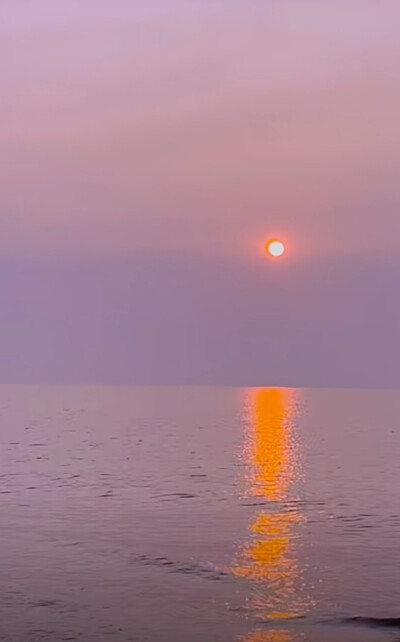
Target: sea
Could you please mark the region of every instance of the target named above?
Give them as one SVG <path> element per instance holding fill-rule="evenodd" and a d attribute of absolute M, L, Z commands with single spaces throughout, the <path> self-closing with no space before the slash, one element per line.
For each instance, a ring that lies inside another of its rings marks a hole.
<path fill-rule="evenodd" d="M 400 391 L 272 388 L 81 386 L 0 386 L 0 640 L 31 642 L 70 640 L 124 642 L 379 642 L 400 640 Z"/>

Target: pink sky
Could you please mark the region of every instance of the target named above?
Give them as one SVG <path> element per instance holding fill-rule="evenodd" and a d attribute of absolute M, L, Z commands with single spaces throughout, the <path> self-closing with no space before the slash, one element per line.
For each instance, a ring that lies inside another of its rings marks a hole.
<path fill-rule="evenodd" d="M 308 255 L 396 254 L 400 248 L 399 191 L 400 147 L 400 6 L 395 2 L 174 2 L 1 2 L 0 15 L 2 98 L 0 105 L 0 144 L 4 161 L 1 170 L 1 242 L 3 249 L 115 254 L 162 250 L 252 255 L 264 237 L 278 233 L 288 237 L 296 253 Z"/>
<path fill-rule="evenodd" d="M 292 0 L 154 2 L 3 0 L 0 5 L 0 76 L 2 80 L 0 114 L 0 381 L 115 381 L 147 383 L 227 383 L 247 385 L 400 385 L 399 328 L 400 218 L 400 5 L 397 1 Z M 272 265 L 260 252 L 264 239 L 281 234 L 291 247 L 286 260 Z"/>

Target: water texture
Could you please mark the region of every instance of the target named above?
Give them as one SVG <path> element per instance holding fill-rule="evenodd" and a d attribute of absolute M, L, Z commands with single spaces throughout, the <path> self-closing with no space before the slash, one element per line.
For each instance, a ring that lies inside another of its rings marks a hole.
<path fill-rule="evenodd" d="M 263 642 L 400 640 L 400 391 L 300 390 L 264 388 L 178 388 L 46 386 L 1 386 L 0 391 L 1 442 L 0 459 L 0 551 L 1 565 L 0 640 L 26 642 L 67 640 Z"/>

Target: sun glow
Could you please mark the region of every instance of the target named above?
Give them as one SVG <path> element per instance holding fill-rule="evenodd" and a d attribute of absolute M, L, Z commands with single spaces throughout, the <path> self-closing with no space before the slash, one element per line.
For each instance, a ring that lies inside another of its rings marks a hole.
<path fill-rule="evenodd" d="M 282 256 L 285 252 L 286 248 L 283 242 L 277 239 L 273 239 L 268 242 L 266 248 L 268 254 L 272 257 L 276 258 Z"/>

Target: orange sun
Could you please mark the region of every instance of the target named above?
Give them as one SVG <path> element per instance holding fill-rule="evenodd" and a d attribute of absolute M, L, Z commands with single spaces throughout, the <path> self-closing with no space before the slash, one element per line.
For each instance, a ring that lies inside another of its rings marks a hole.
<path fill-rule="evenodd" d="M 272 257 L 276 258 L 282 256 L 285 252 L 286 248 L 283 242 L 277 239 L 272 239 L 267 243 L 266 248 L 268 254 Z"/>

